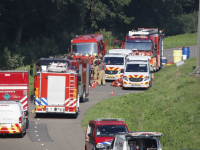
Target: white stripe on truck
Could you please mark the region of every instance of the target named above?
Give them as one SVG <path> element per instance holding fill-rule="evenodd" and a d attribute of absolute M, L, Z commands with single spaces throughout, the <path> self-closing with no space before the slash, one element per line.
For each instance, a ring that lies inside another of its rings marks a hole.
<path fill-rule="evenodd" d="M 5 90 L 12 89 L 28 89 L 28 87 L 26 86 L 0 86 L 1 91 L 2 90 L 7 89 Z"/>

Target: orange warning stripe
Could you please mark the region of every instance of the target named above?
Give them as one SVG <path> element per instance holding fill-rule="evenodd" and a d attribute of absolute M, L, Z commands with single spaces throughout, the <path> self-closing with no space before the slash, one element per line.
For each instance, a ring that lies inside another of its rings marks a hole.
<path fill-rule="evenodd" d="M 146 78 L 148 76 L 140 75 L 129 75 L 124 77 L 131 78 Z"/>
<path fill-rule="evenodd" d="M 108 70 L 111 71 L 109 70 L 113 71 L 117 71 L 122 70 L 122 68 L 112 67 L 108 67 L 104 70 Z"/>
<path fill-rule="evenodd" d="M 10 134 L 15 133 L 20 133 L 21 131 L 21 126 L 19 126 L 19 124 L 10 125 L 12 126 L 10 127 L 5 126 L 7 125 L 1 124 L 0 125 L 0 133 L 12 133 Z"/>

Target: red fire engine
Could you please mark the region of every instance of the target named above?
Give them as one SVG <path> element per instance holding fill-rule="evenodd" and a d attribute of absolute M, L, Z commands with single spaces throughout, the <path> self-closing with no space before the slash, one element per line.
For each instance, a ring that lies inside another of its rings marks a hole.
<path fill-rule="evenodd" d="M 15 70 L 9 71 L 11 70 L 1 70 L 0 73 L 0 100 L 4 100 L 9 101 L 11 100 L 16 101 L 20 101 L 23 107 L 24 112 L 26 116 L 27 127 L 28 129 L 28 122 L 29 124 L 28 115 L 28 108 L 29 90 L 29 74 L 26 68 L 24 71 L 19 71 Z"/>
<path fill-rule="evenodd" d="M 39 113 L 53 113 L 74 114 L 76 117 L 79 110 L 79 101 L 85 101 L 85 97 L 89 95 L 89 60 L 85 59 L 86 60 L 70 60 L 62 59 L 46 58 L 42 58 L 37 61 L 36 68 L 35 80 L 34 84 L 35 96 L 35 109 L 36 115 Z"/>
<path fill-rule="evenodd" d="M 74 53 L 77 57 L 80 52 L 83 58 L 86 55 L 88 55 L 88 59 L 94 58 L 93 57 L 94 54 L 99 55 L 100 53 L 104 56 L 106 54 L 107 50 L 107 40 L 104 41 L 103 35 L 99 34 L 99 32 L 97 32 L 97 34 L 79 35 L 79 36 L 77 35 L 71 42 L 71 53 Z M 90 61 L 90 64 L 92 64 L 92 61 Z"/>
<path fill-rule="evenodd" d="M 162 30 L 161 29 L 158 33 L 158 28 L 138 28 L 138 30 L 135 30 L 129 31 L 128 35 L 127 35 L 124 44 L 122 41 L 118 40 L 114 40 L 113 43 L 113 48 L 117 48 L 116 47 L 117 44 L 118 48 L 121 47 L 127 49 L 131 49 L 133 52 L 133 56 L 138 50 L 139 54 L 139 55 L 146 56 L 151 56 L 152 53 L 155 58 L 156 58 L 155 68 L 154 69 L 155 71 L 161 69 L 162 67 L 163 46 L 163 42 L 164 34 Z"/>

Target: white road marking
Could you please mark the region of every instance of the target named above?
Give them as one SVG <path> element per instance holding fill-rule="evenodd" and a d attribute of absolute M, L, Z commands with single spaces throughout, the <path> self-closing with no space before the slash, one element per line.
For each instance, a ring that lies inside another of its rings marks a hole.
<path fill-rule="evenodd" d="M 38 137 L 40 135 L 35 135 Z"/>
<path fill-rule="evenodd" d="M 38 141 L 41 141 L 39 138 Z"/>
<path fill-rule="evenodd" d="M 38 124 L 37 121 L 36 124 Z"/>
<path fill-rule="evenodd" d="M 36 119 L 39 120 L 41 119 Z"/>
<path fill-rule="evenodd" d="M 36 130 L 35 132 L 37 132 Z"/>
<path fill-rule="evenodd" d="M 45 144 L 40 144 L 43 146 Z"/>
<path fill-rule="evenodd" d="M 37 126 L 34 127 L 37 128 Z"/>
<path fill-rule="evenodd" d="M 169 56 L 171 56 L 170 54 Z"/>

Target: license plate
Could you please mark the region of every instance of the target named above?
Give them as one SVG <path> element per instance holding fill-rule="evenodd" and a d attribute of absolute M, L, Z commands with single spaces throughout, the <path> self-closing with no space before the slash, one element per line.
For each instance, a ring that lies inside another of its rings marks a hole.
<path fill-rule="evenodd" d="M 111 75 L 108 75 L 108 78 L 114 78 L 116 76 Z"/>
<path fill-rule="evenodd" d="M 44 106 L 36 106 L 36 108 L 44 108 Z"/>
<path fill-rule="evenodd" d="M 11 127 L 11 124 L 0 124 L 0 127 L 6 126 L 7 127 Z"/>
<path fill-rule="evenodd" d="M 132 85 L 140 85 L 140 83 L 132 83 Z"/>

